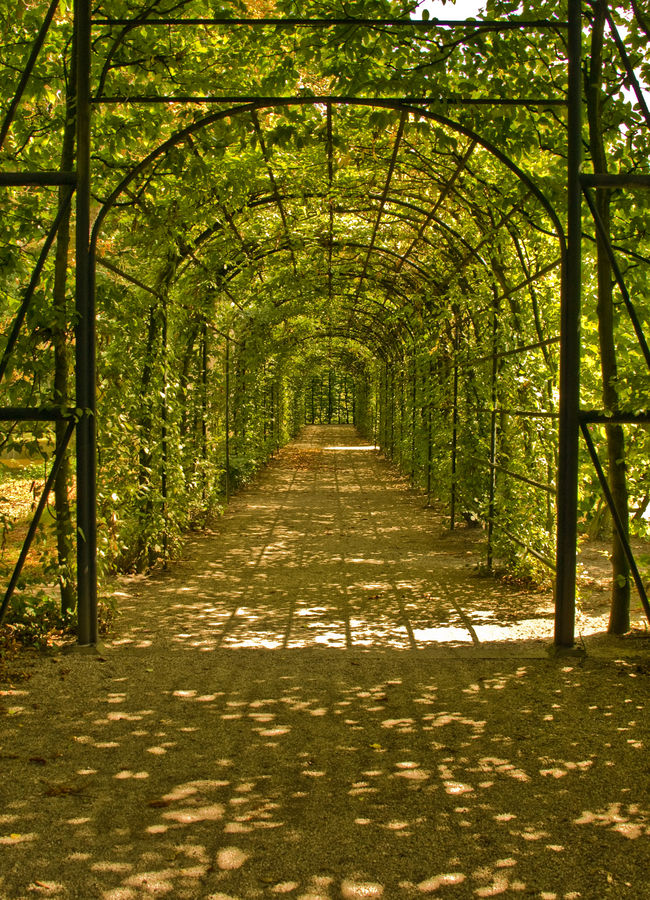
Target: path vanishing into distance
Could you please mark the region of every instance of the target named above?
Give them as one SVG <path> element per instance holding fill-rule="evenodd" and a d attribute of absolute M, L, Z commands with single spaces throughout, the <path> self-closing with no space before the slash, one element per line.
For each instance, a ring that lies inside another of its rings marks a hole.
<path fill-rule="evenodd" d="M 0 899 L 48 897 L 117 900 L 155 897 L 230 900 L 267 897 L 312 900 L 427 897 L 640 898 L 646 896 L 650 856 L 649 655 L 647 638 L 619 640 L 600 650 L 555 657 L 546 651 L 553 631 L 551 600 L 475 574 L 483 540 L 479 534 L 446 534 L 440 517 L 352 427 L 311 427 L 276 457 L 251 486 L 239 493 L 209 533 L 190 536 L 182 559 L 147 577 L 122 578 L 114 590 L 120 613 L 102 648 L 29 655 L 0 685 Z"/>

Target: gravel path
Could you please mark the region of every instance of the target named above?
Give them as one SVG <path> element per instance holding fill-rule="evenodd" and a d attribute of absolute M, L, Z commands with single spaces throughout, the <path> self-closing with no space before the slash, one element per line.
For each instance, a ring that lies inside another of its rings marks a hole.
<path fill-rule="evenodd" d="M 102 650 L 33 658 L 29 679 L 0 686 L 0 898 L 52 897 L 112 900 L 143 898 L 373 898 L 529 896 L 543 898 L 650 898 L 646 878 L 650 855 L 650 767 L 648 763 L 648 646 L 643 640 L 594 645 L 587 655 L 551 658 L 545 650 L 551 627 L 548 598 L 526 595 L 472 574 L 476 548 L 461 536 L 441 538 L 439 521 L 380 458 L 348 428 L 310 429 L 278 457 L 254 485 L 236 497 L 212 534 L 191 540 L 184 560 L 147 579 L 124 579 L 116 592 L 122 615 Z"/>

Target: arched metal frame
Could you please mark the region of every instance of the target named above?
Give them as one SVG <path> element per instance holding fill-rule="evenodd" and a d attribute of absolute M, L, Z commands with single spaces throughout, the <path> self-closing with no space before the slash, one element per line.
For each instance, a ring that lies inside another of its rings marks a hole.
<path fill-rule="evenodd" d="M 560 358 L 559 448 L 555 606 L 555 644 L 565 648 L 574 644 L 577 518 L 578 448 L 580 428 L 589 442 L 587 423 L 601 421 L 603 412 L 580 412 L 580 344 L 582 193 L 589 187 L 623 186 L 632 183 L 645 185 L 650 180 L 580 175 L 582 105 L 581 62 L 582 25 L 581 0 L 568 0 L 568 21 L 490 22 L 450 20 L 429 22 L 379 19 L 185 20 L 144 20 L 136 24 L 206 24 L 289 27 L 346 25 L 371 26 L 382 24 L 419 28 L 490 26 L 494 30 L 555 27 L 568 30 L 568 100 L 543 100 L 546 105 L 568 106 L 567 230 L 565 235 L 558 217 L 538 187 L 505 153 L 472 130 L 428 108 L 426 98 L 292 97 L 159 97 L 129 98 L 129 102 L 228 103 L 232 105 L 202 118 L 176 133 L 130 170 L 104 204 L 91 231 L 90 192 L 91 107 L 94 103 L 123 102 L 126 98 L 92 99 L 90 88 L 92 20 L 90 0 L 75 0 L 74 10 L 77 33 L 77 169 L 73 176 L 55 173 L 0 173 L 0 184 L 69 184 L 71 192 L 76 189 L 75 289 L 75 411 L 69 415 L 68 439 L 76 427 L 77 490 L 78 640 L 83 645 L 97 642 L 96 501 L 96 369 L 94 280 L 96 240 L 105 218 L 127 185 L 152 162 L 194 132 L 224 118 L 272 107 L 315 104 L 327 105 L 329 117 L 334 104 L 389 108 L 402 113 L 429 119 L 464 136 L 483 147 L 514 174 L 541 203 L 552 222 L 559 241 L 562 259 Z M 2 129 L 3 138 L 30 72 L 57 6 L 54 0 Z M 8 420 L 62 417 L 60 411 L 0 410 L 0 419 Z M 532 105 L 543 101 L 494 98 L 452 101 L 464 105 L 474 103 Z M 100 24 L 135 24 L 129 20 L 100 20 Z M 1 617 L 10 598 L 7 594 L 0 608 Z M 54 466 L 65 451 L 58 447 Z M 650 421 L 650 417 L 636 417 L 633 421 Z M 598 457 L 588 444 L 595 465 Z"/>

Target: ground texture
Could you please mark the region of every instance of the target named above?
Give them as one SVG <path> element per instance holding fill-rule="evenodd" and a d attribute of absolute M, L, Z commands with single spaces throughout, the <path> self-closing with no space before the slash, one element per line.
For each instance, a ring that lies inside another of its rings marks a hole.
<path fill-rule="evenodd" d="M 369 898 L 532 896 L 542 898 L 650 898 L 646 877 L 650 861 L 649 654 L 645 639 L 613 643 L 586 637 L 587 653 L 557 658 L 545 650 L 552 633 L 549 600 L 475 575 L 478 540 L 470 535 L 444 537 L 437 517 L 350 428 L 311 428 L 273 462 L 254 485 L 236 497 L 212 533 L 190 541 L 184 560 L 147 579 L 125 579 L 116 592 L 122 614 L 102 650 L 33 658 L 29 678 L 0 686 L 0 897 L 147 898 Z M 600 626 L 598 611 L 583 610 L 582 627 L 586 634 Z"/>

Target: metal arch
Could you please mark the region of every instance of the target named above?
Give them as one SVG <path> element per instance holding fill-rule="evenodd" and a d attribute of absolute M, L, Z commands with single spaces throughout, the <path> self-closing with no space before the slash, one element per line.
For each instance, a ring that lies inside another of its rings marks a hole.
<path fill-rule="evenodd" d="M 451 175 L 446 181 L 435 202 L 431 210 L 428 212 L 424 221 L 420 226 L 416 235 L 403 255 L 398 265 L 397 274 L 401 269 L 405 261 L 410 255 L 419 241 L 423 238 L 425 231 L 431 222 L 436 221 L 436 214 L 445 200 L 449 195 L 456 180 L 459 176 L 462 170 L 466 167 L 466 163 L 476 147 L 476 141 L 470 141 L 469 147 L 465 151 Z M 384 301 L 388 301 L 388 291 Z"/>
<path fill-rule="evenodd" d="M 555 209 L 531 177 L 506 154 L 490 141 L 481 137 L 479 133 L 439 113 L 396 100 L 347 98 L 343 100 L 327 97 L 311 96 L 249 102 L 223 109 L 199 119 L 175 133 L 134 166 L 118 184 L 101 206 L 92 229 L 90 246 L 93 251 L 104 220 L 125 188 L 157 158 L 163 156 L 191 135 L 223 119 L 260 110 L 293 106 L 326 105 L 356 106 L 389 109 L 409 113 L 434 121 L 475 141 L 510 170 L 529 190 L 538 200 L 549 216 L 563 251 L 567 248 L 565 233 Z"/>
<path fill-rule="evenodd" d="M 133 168 L 114 190 L 102 206 L 91 232 L 90 225 L 90 186 L 89 163 L 90 135 L 89 109 L 90 40 L 91 22 L 89 0 L 77 0 L 75 5 L 78 16 L 80 47 L 77 70 L 78 98 L 78 160 L 77 169 L 79 188 L 77 192 L 77 311 L 79 319 L 76 347 L 77 398 L 81 403 L 83 417 L 78 434 L 78 444 L 82 445 L 78 457 L 78 476 L 80 488 L 94 487 L 94 260 L 98 235 L 106 216 L 126 186 L 153 160 L 178 144 L 185 137 L 218 120 L 241 112 L 288 105 L 323 104 L 327 99 L 318 97 L 271 99 L 266 104 L 259 98 L 203 118 L 181 130 Z M 80 627 L 80 634 L 89 633 L 91 643 L 96 639 L 96 621 L 93 635 L 93 622 L 94 559 L 89 559 L 93 551 L 95 522 L 82 541 L 86 548 L 79 558 L 80 588 L 79 604 L 80 614 L 88 621 Z M 401 100 L 347 98 L 331 102 L 393 109 L 418 115 L 471 138 L 475 132 L 446 117 Z M 500 150 L 477 135 L 477 142 L 515 174 L 538 197 L 552 221 L 564 255 L 567 249 L 565 235 L 556 213 L 534 181 Z M 575 235 L 575 192 L 570 190 L 570 244 L 569 273 L 577 274 L 579 308 L 579 248 L 577 268 L 573 239 Z M 573 72 L 579 53 L 575 37 L 580 35 L 580 0 L 570 0 L 570 31 L 573 35 Z M 471 23 L 473 28 L 534 26 L 535 22 L 489 23 Z M 570 163 L 571 185 L 577 183 L 575 162 L 577 157 L 574 141 Z M 95 495 L 85 505 L 83 523 L 90 523 Z M 543 21 L 543 27 L 564 28 L 564 23 Z M 575 89 L 569 103 L 575 125 Z M 131 20 L 123 20 L 127 27 L 151 22 L 135 23 Z M 468 23 L 449 21 L 449 25 L 468 27 Z M 570 320 L 576 306 L 574 301 L 568 314 Z M 86 594 L 82 598 L 81 581 Z M 565 311 L 563 325 L 568 320 Z"/>

